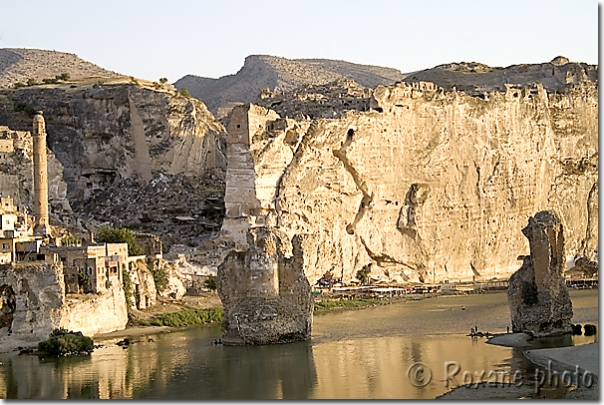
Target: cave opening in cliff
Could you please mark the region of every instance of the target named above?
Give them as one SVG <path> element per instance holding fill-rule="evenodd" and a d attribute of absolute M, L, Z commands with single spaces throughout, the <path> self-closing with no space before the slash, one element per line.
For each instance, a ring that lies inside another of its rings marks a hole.
<path fill-rule="evenodd" d="M 347 135 L 346 142 L 350 142 L 352 139 L 354 135 L 354 128 L 353 130 L 352 128 L 347 131 Z"/>
<path fill-rule="evenodd" d="M 0 328 L 11 328 L 14 314 L 16 309 L 16 299 L 14 291 L 11 286 L 7 285 L 2 285 L 0 288 Z"/>

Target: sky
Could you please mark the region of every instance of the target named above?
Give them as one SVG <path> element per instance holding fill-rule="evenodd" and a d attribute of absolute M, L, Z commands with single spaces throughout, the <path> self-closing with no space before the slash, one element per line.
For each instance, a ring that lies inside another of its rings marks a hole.
<path fill-rule="evenodd" d="M 395 68 L 407 73 L 453 62 L 478 62 L 493 66 L 548 62 L 560 54 L 575 62 L 598 63 L 598 23 L 599 3 L 595 0 L 323 0 L 194 0 L 105 0 L 101 1 L 83 0 L 0 0 L 0 48 L 33 48 L 69 52 L 109 70 L 152 81 L 166 76 L 171 83 L 188 74 L 216 78 L 235 73 L 243 66 L 246 55 L 265 54 L 293 59 L 322 58 Z"/>

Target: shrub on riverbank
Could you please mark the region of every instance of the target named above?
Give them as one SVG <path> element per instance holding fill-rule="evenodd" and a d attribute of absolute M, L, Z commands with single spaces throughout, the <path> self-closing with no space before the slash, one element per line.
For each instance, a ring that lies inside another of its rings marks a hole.
<path fill-rule="evenodd" d="M 82 335 L 81 332 L 73 332 L 63 328 L 53 330 L 48 339 L 39 343 L 38 346 L 38 350 L 52 356 L 57 356 L 84 353 L 91 353 L 93 350 L 93 340 L 89 337 Z"/>
<path fill-rule="evenodd" d="M 181 327 L 205 323 L 222 322 L 223 318 L 223 308 L 209 308 L 207 309 L 189 309 L 178 312 L 160 314 L 150 321 L 141 321 L 140 326 L 160 326 Z"/>
<path fill-rule="evenodd" d="M 328 309 L 339 307 L 361 307 L 373 305 L 380 302 L 380 299 L 362 298 L 357 299 L 345 300 L 324 301 L 316 302 L 314 306 L 315 310 Z"/>
<path fill-rule="evenodd" d="M 596 334 L 596 326 L 592 324 L 587 324 L 584 326 L 585 336 L 592 336 Z"/>

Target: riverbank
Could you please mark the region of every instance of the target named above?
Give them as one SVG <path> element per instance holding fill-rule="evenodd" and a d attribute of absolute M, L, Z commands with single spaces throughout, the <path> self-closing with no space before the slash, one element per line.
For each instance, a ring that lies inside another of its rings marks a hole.
<path fill-rule="evenodd" d="M 553 396 L 549 399 L 580 399 L 599 400 L 599 394 L 598 374 L 599 368 L 599 349 L 598 342 L 577 346 L 537 349 L 523 351 L 523 355 L 534 364 L 543 368 L 544 376 L 557 374 L 559 379 L 563 375 L 569 376 L 571 382 L 576 388 L 569 392 L 561 385 L 565 384 L 560 381 L 557 389 L 543 389 L 539 398 Z M 530 398 L 535 396 L 535 387 L 525 384 L 498 384 L 494 386 L 485 383 L 474 386 L 460 386 L 436 398 L 437 399 L 477 400 L 490 399 L 511 399 Z M 522 333 L 511 333 L 498 335 L 490 339 L 486 343 L 502 346 L 518 348 L 530 346 L 530 335 Z M 556 376 L 551 380 L 556 381 Z"/>
<path fill-rule="evenodd" d="M 549 370 L 551 369 L 561 375 L 565 373 L 571 375 L 571 379 L 574 378 L 575 374 L 581 376 L 578 381 L 573 381 L 573 384 L 578 385 L 578 388 L 563 396 L 564 399 L 584 399 L 599 400 L 598 374 L 599 370 L 599 350 L 598 343 L 592 343 L 579 346 L 573 346 L 557 348 L 553 348 L 529 350 L 523 352 L 526 357 L 532 362 Z"/>
<path fill-rule="evenodd" d="M 314 308 L 314 315 L 336 311 L 353 310 L 369 308 L 381 305 L 387 305 L 395 303 L 420 300 L 433 297 L 439 294 L 412 294 L 408 295 L 378 298 L 364 298 L 342 299 L 325 299 L 316 301 Z"/>

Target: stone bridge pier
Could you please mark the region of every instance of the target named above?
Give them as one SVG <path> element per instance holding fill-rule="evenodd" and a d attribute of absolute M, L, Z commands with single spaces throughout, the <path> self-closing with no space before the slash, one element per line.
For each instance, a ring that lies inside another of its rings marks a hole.
<path fill-rule="evenodd" d="M 278 237 L 268 229 L 262 227 L 248 231 L 248 241 L 250 248 L 245 251 L 231 251 L 218 269 L 217 284 L 218 293 L 223 304 L 226 327 L 223 343 L 229 345 L 285 343 L 310 339 L 311 334 L 313 303 L 310 285 L 304 273 L 301 246 L 301 238 L 297 236 L 292 240 L 293 256 L 287 259 L 280 250 L 281 243 Z"/>
<path fill-rule="evenodd" d="M 527 226 L 521 230 L 529 241 L 530 249 L 530 256 L 525 256 L 522 267 L 510 277 L 507 291 L 512 323 L 513 332 L 525 332 L 537 337 L 561 335 L 571 332 L 571 319 L 573 315 L 572 305 L 564 278 L 562 274 L 565 265 L 564 238 L 563 226 L 558 216 L 548 211 L 542 211 L 529 218 Z"/>
<path fill-rule="evenodd" d="M 217 271 L 217 290 L 223 304 L 226 327 L 223 343 L 233 345 L 283 343 L 309 339 L 311 334 L 313 303 L 311 287 L 305 275 L 303 264 L 302 237 L 297 235 L 291 239 L 279 229 L 274 218 L 274 198 L 280 179 L 279 175 L 262 177 L 257 171 L 258 162 L 263 152 L 251 147 L 251 139 L 255 136 L 265 136 L 268 124 L 278 118 L 275 112 L 258 107 L 248 105 L 234 108 L 229 119 L 227 152 L 228 158 L 225 197 L 226 214 L 221 233 L 222 240 L 233 245 L 233 250 L 228 253 Z M 284 157 L 272 163 L 278 170 L 274 173 L 281 173 L 281 167 L 287 164 L 288 159 Z"/>

